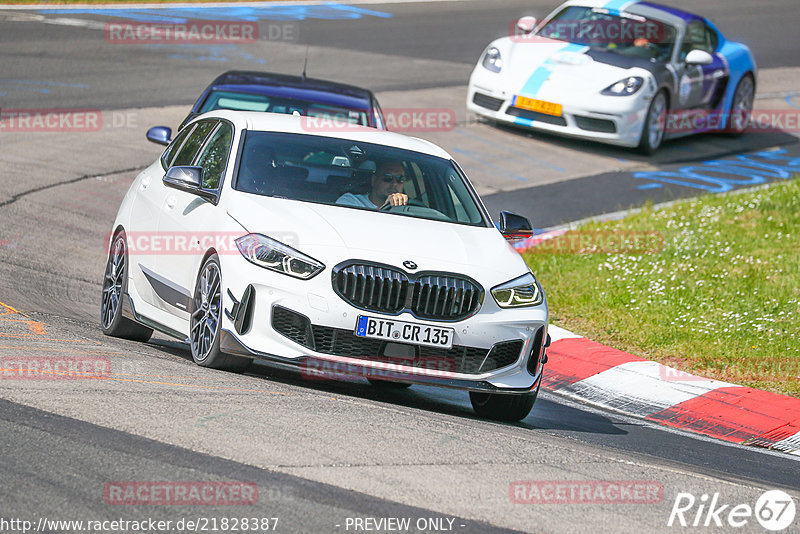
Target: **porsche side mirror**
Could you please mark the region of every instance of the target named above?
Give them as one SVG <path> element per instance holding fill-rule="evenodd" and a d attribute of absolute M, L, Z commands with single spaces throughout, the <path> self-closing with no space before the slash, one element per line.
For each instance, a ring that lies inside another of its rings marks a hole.
<path fill-rule="evenodd" d="M 217 192 L 202 188 L 203 171 L 202 167 L 194 166 L 174 166 L 169 169 L 163 178 L 163 183 L 168 187 L 193 194 L 212 201 L 217 202 Z"/>
<path fill-rule="evenodd" d="M 525 217 L 506 211 L 501 211 L 499 225 L 499 230 L 504 237 L 508 240 L 526 239 L 531 237 L 533 234 L 532 226 L 529 220 Z"/>
<path fill-rule="evenodd" d="M 705 51 L 697 49 L 692 49 L 687 55 L 685 60 L 686 64 L 693 65 L 708 65 L 713 62 L 713 58 L 711 54 Z"/>
<path fill-rule="evenodd" d="M 516 26 L 516 31 L 517 35 L 528 35 L 535 29 L 537 21 L 536 17 L 529 16 L 525 16 L 517 20 Z"/>
<path fill-rule="evenodd" d="M 171 139 L 171 128 L 163 126 L 156 126 L 150 128 L 147 132 L 146 137 L 148 140 L 154 143 L 165 146 L 169 144 Z"/>

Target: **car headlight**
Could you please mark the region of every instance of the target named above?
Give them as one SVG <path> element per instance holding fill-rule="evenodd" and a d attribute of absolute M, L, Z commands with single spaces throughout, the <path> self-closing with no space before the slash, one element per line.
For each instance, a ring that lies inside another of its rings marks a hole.
<path fill-rule="evenodd" d="M 486 51 L 482 60 L 483 67 L 493 72 L 499 73 L 503 66 L 503 62 L 500 51 L 495 47 L 489 47 Z"/>
<path fill-rule="evenodd" d="M 644 78 L 632 76 L 619 81 L 613 84 L 602 91 L 601 94 L 611 96 L 628 96 L 636 93 L 642 86 L 644 82 Z"/>
<path fill-rule="evenodd" d="M 543 301 L 543 293 L 533 274 L 528 273 L 496 287 L 491 290 L 492 295 L 499 306 L 503 308 L 511 308 L 533 306 L 540 305 Z"/>
<path fill-rule="evenodd" d="M 255 265 L 294 277 L 307 280 L 321 272 L 325 266 L 316 260 L 282 243 L 260 234 L 249 234 L 235 240 L 237 247 L 244 258 Z"/>

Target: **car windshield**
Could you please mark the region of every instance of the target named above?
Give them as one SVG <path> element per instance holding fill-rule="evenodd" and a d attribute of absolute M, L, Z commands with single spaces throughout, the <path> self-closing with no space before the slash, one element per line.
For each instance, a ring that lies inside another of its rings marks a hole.
<path fill-rule="evenodd" d="M 303 100 L 229 91 L 212 91 L 209 95 L 199 111 L 201 113 L 219 109 L 227 109 L 231 110 L 269 112 L 285 114 L 298 114 L 304 116 L 317 117 L 341 122 L 369 126 L 367 110 L 353 109 Z"/>
<path fill-rule="evenodd" d="M 549 38 L 561 40 L 623 55 L 662 62 L 669 60 L 675 40 L 676 32 L 675 28 L 663 22 L 626 13 L 614 14 L 607 9 L 576 6 L 570 6 L 561 11 L 537 31 L 538 35 Z"/>
<path fill-rule="evenodd" d="M 474 192 L 454 162 L 426 154 L 370 143 L 313 135 L 247 131 L 234 186 L 237 190 L 255 194 L 339 206 L 343 209 L 370 210 L 383 215 L 399 215 L 476 226 L 490 226 Z M 408 205 L 379 208 L 387 195 L 394 192 L 403 193 L 408 196 Z"/>

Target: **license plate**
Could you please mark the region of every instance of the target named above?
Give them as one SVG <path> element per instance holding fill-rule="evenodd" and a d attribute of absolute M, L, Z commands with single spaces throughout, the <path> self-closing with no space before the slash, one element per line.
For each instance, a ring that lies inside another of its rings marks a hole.
<path fill-rule="evenodd" d="M 381 319 L 365 316 L 358 316 L 355 332 L 355 336 L 419 345 L 429 346 L 448 349 L 452 348 L 454 329 L 422 324 L 405 322 L 388 319 Z"/>
<path fill-rule="evenodd" d="M 514 99 L 514 106 L 517 107 L 533 111 L 549 115 L 558 116 L 562 116 L 562 105 L 554 103 L 538 100 L 517 95 Z"/>

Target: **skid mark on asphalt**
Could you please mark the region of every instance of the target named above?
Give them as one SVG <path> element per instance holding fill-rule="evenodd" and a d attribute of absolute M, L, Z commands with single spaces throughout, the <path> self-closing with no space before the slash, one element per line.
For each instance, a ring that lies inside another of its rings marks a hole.
<path fill-rule="evenodd" d="M 97 179 L 107 176 L 124 173 L 138 172 L 147 167 L 142 166 L 140 167 L 129 168 L 98 174 L 86 175 L 34 188 L 14 195 L 8 200 L 0 202 L 0 208 L 5 207 L 16 202 L 22 198 L 31 194 L 54 188 L 59 186 L 71 184 L 94 178 Z"/>

